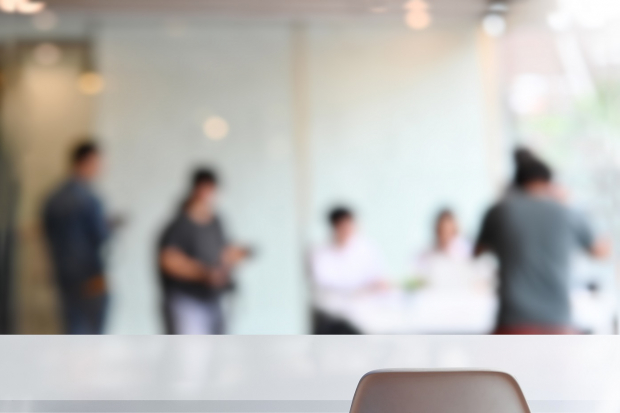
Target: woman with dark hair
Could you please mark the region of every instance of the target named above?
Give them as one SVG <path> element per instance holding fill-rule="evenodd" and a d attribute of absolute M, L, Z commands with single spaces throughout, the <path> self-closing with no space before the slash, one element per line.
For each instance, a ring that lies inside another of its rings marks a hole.
<path fill-rule="evenodd" d="M 459 224 L 456 216 L 452 210 L 446 208 L 439 211 L 434 222 L 433 233 L 434 239 L 431 247 L 416 257 L 413 267 L 413 282 L 421 283 L 427 288 L 444 291 L 460 291 L 473 288 L 480 272 L 472 264 L 472 246 L 460 233 Z"/>
<path fill-rule="evenodd" d="M 215 208 L 215 201 L 218 182 L 216 173 L 209 169 L 199 169 L 194 173 L 189 194 L 177 215 L 166 228 L 158 246 L 158 264 L 163 287 L 164 315 L 167 334 L 225 334 L 225 322 L 222 306 L 222 297 L 232 286 L 232 272 L 237 265 L 250 255 L 250 250 L 231 244 L 228 240 L 224 227 Z"/>

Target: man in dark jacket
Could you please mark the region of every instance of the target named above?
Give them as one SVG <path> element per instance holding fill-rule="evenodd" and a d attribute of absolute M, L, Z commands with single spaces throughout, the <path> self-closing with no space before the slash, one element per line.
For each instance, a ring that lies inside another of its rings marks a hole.
<path fill-rule="evenodd" d="M 102 334 L 108 298 L 104 273 L 104 263 L 102 257 L 102 248 L 109 235 L 109 227 L 105 217 L 102 203 L 92 189 L 91 184 L 98 177 L 101 167 L 101 157 L 99 149 L 94 143 L 88 142 L 77 145 L 72 154 L 70 177 L 51 194 L 44 207 L 44 229 L 48 242 L 59 292 L 66 332 L 70 334 Z"/>

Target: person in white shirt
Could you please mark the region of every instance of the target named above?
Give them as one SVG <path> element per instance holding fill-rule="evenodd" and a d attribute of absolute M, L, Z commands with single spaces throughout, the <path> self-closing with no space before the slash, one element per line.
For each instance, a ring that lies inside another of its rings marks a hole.
<path fill-rule="evenodd" d="M 314 288 L 314 334 L 354 334 L 359 333 L 356 328 L 346 321 L 346 315 L 352 301 L 361 294 L 385 287 L 383 267 L 379 252 L 371 242 L 366 239 L 358 232 L 353 213 L 348 208 L 338 207 L 331 211 L 328 218 L 332 231 L 332 239 L 329 244 L 315 249 L 312 253 L 310 262 L 312 283 Z"/>
<path fill-rule="evenodd" d="M 439 212 L 435 221 L 435 238 L 433 246 L 418 256 L 414 263 L 414 278 L 419 279 L 426 288 L 443 291 L 468 289 L 475 285 L 477 269 L 472 260 L 472 245 L 460 235 L 458 222 L 454 213 L 448 209 L 444 209 Z"/>

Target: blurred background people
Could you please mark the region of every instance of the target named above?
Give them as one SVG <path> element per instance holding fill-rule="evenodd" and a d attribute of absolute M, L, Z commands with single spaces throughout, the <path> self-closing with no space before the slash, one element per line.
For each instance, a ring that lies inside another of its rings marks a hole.
<path fill-rule="evenodd" d="M 90 141 L 77 145 L 71 154 L 71 174 L 51 195 L 45 204 L 43 215 L 44 227 L 58 288 L 66 333 L 72 334 L 101 334 L 103 331 L 108 299 L 102 250 L 110 232 L 110 227 L 104 213 L 102 202 L 93 190 L 91 185 L 100 174 L 101 166 L 101 155 L 98 146 Z"/>
<path fill-rule="evenodd" d="M 597 240 L 584 218 L 560 203 L 552 179 L 552 171 L 547 165 L 530 153 L 519 151 L 515 157 L 517 164 L 513 189 L 486 213 L 476 244 L 476 255 L 489 251 L 498 256 L 500 281 L 499 290 L 500 304 L 496 333 L 503 334 L 560 334 L 573 332 L 569 294 L 569 265 L 571 252 L 576 246 L 601 259 L 609 254 L 609 246 L 606 242 Z"/>
<path fill-rule="evenodd" d="M 117 206 L 137 217 L 119 236 L 105 245 L 114 259 L 107 260 L 106 275 L 114 290 L 106 332 L 122 334 L 162 333 L 159 278 L 154 276 L 156 238 L 177 207 L 175 194 L 183 193 L 187 165 L 214 164 L 229 172 L 232 190 L 226 194 L 226 211 L 242 239 L 252 239 L 265 253 L 264 259 L 235 270 L 239 288 L 234 314 L 227 313 L 227 331 L 242 334 L 301 334 L 308 331 L 307 243 L 323 231 L 324 221 L 307 219 L 324 213 L 323 206 L 335 199 L 350 199 L 364 214 L 365 235 L 380 245 L 393 283 L 404 283 L 419 252 L 432 256 L 427 291 L 369 293 L 353 300 L 360 312 L 348 321 L 366 333 L 471 333 L 492 331 L 494 315 L 474 327 L 475 316 L 461 309 L 475 306 L 473 298 L 450 307 L 462 294 L 459 258 L 426 237 L 436 207 L 449 199 L 464 234 L 476 235 L 480 219 L 497 193 L 522 192 L 512 181 L 511 148 L 522 143 L 539 149 L 541 153 L 523 150 L 520 158 L 549 158 L 576 200 L 615 241 L 620 243 L 620 123 L 611 115 L 620 99 L 620 75 L 620 59 L 602 52 L 620 50 L 616 1 L 436 0 L 410 0 L 422 7 L 402 7 L 405 1 L 369 0 L 330 0 L 266 1 L 157 1 L 158 7 L 142 0 L 104 1 L 41 0 L 31 15 L 0 9 L 0 291 L 3 330 L 29 334 L 61 332 L 57 296 L 41 232 L 41 201 L 66 174 L 66 155 L 75 143 L 73 137 L 91 131 L 105 148 L 106 172 L 101 181 L 107 205 Z M 572 263 L 574 286 L 598 303 L 605 299 L 606 315 L 592 328 L 595 308 L 572 305 L 579 331 L 619 332 L 618 261 L 598 264 L 576 253 L 585 263 L 582 269 Z M 593 25 L 582 10 L 581 3 L 602 19 Z M 430 286 L 440 284 L 453 293 L 432 294 Z M 441 219 L 447 234 L 454 233 L 453 220 Z M 549 197 L 567 203 L 554 184 Z M 591 279 L 607 280 L 594 286 Z"/>
<path fill-rule="evenodd" d="M 515 149 L 513 153 L 513 160 L 518 171 L 519 165 L 525 165 L 529 163 L 536 162 L 546 164 L 540 157 L 527 147 L 520 146 Z M 548 186 L 547 193 L 558 202 L 565 203 L 568 201 L 568 194 L 564 188 L 555 182 L 551 181 Z M 520 176 L 516 172 L 507 191 L 514 190 L 519 191 L 520 187 L 518 180 Z"/>
<path fill-rule="evenodd" d="M 472 248 L 470 244 L 460 233 L 459 225 L 455 214 L 449 209 L 443 209 L 438 213 L 434 223 L 434 242 L 432 246 L 417 257 L 414 263 L 414 280 L 419 282 L 421 286 L 438 289 L 458 289 L 471 287 L 473 283 Z"/>
<path fill-rule="evenodd" d="M 190 192 L 177 215 L 166 228 L 160 241 L 158 257 L 164 297 L 164 316 L 167 334 L 223 334 L 225 330 L 225 317 L 223 311 L 223 295 L 233 289 L 232 271 L 240 262 L 249 256 L 250 250 L 229 244 L 224 226 L 215 209 L 218 180 L 216 173 L 210 169 L 204 168 L 196 171 L 192 179 Z"/>
<path fill-rule="evenodd" d="M 359 233 L 353 212 L 348 207 L 336 207 L 328 214 L 328 222 L 331 228 L 331 239 L 328 244 L 315 249 L 312 253 L 310 261 L 311 271 L 311 278 L 314 290 L 314 334 L 358 334 L 358 330 L 345 319 L 348 308 L 357 295 L 385 288 L 384 270 L 380 254 L 374 245 Z"/>

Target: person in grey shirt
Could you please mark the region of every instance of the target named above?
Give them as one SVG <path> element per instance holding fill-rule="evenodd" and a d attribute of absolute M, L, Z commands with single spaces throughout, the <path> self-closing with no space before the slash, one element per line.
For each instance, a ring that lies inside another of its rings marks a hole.
<path fill-rule="evenodd" d="M 217 177 L 214 171 L 207 169 L 199 169 L 194 175 L 189 195 L 178 214 L 166 228 L 159 242 L 159 266 L 164 295 L 164 317 L 167 334 L 223 334 L 225 330 L 221 304 L 222 295 L 232 287 L 231 272 L 236 265 L 250 254 L 250 250 L 229 244 L 223 225 L 214 208 L 214 203 L 217 187 Z"/>
<path fill-rule="evenodd" d="M 592 232 L 582 216 L 566 207 L 555 198 L 551 170 L 541 161 L 533 157 L 517 159 L 517 171 L 514 185 L 503 198 L 486 213 L 476 245 L 476 256 L 489 250 L 499 258 L 499 291 L 500 305 L 496 333 L 501 334 L 559 334 L 575 332 L 571 326 L 571 315 L 569 297 L 569 269 L 570 255 L 575 248 L 581 248 L 596 257 L 606 257 L 609 252 L 609 245 L 602 241 L 596 241 Z"/>

